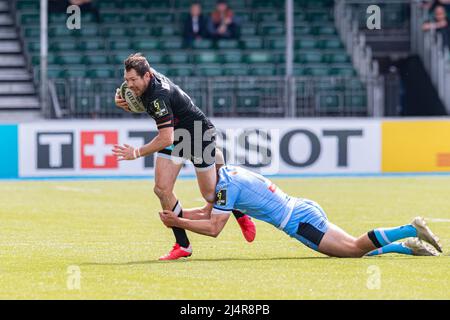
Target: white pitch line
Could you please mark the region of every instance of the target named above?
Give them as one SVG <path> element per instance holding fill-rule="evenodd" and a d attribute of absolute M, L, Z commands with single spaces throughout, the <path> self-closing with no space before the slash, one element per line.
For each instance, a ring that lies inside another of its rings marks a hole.
<path fill-rule="evenodd" d="M 89 193 L 99 193 L 102 191 L 99 189 L 87 189 L 71 187 L 61 186 L 56 186 L 54 187 L 58 190 L 69 192 Z"/>
<path fill-rule="evenodd" d="M 450 223 L 450 219 L 434 218 L 429 218 L 425 220 L 427 220 L 433 222 L 439 222 Z"/>

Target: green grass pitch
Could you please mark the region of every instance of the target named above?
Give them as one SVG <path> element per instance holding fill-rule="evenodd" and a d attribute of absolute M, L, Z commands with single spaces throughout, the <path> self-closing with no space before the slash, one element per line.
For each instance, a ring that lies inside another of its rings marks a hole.
<path fill-rule="evenodd" d="M 450 231 L 450 176 L 420 177 L 361 178 L 272 179 L 278 186 L 291 195 L 313 199 L 321 204 L 331 221 L 356 236 L 376 227 L 390 227 L 408 223 L 415 215 L 423 215 L 432 229 L 441 239 L 445 255 L 438 257 L 414 257 L 395 254 L 357 259 L 328 258 L 309 249 L 270 225 L 257 221 L 257 237 L 251 245 L 245 241 L 234 218 L 230 219 L 222 234 L 216 239 L 189 233 L 194 252 L 190 259 L 174 262 L 158 262 L 157 258 L 168 251 L 173 244 L 172 232 L 163 226 L 158 217 L 159 203 L 153 192 L 153 180 L 117 181 L 46 181 L 0 182 L 0 299 L 449 299 Z M 185 207 L 201 206 L 202 202 L 195 180 L 179 180 L 175 191 Z"/>

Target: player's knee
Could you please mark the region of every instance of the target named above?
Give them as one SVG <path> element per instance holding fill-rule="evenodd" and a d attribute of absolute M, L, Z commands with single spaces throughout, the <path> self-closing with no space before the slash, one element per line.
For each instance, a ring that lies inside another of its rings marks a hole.
<path fill-rule="evenodd" d="M 172 193 L 172 188 L 171 188 L 167 186 L 155 185 L 153 190 L 155 194 L 156 194 L 159 199 L 164 198 L 168 196 Z"/>

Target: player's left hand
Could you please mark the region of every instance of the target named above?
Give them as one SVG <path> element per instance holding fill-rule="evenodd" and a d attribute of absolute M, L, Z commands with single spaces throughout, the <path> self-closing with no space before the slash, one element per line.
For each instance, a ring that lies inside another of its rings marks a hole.
<path fill-rule="evenodd" d="M 127 160 L 134 160 L 139 156 L 137 156 L 135 148 L 127 144 L 122 145 L 124 146 L 118 145 L 114 145 L 114 147 L 112 151 L 114 155 L 118 158 L 118 161 Z"/>
<path fill-rule="evenodd" d="M 178 218 L 175 214 L 175 213 L 169 210 L 164 210 L 163 212 L 159 212 L 160 218 L 164 225 L 168 227 L 172 227 L 176 226 L 176 222 Z"/>

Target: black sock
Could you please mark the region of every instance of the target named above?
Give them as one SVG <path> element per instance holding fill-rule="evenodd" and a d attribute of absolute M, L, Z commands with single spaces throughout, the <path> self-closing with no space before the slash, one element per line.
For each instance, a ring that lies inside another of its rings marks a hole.
<path fill-rule="evenodd" d="M 244 216 L 244 214 L 238 210 L 232 210 L 232 212 L 236 219 L 238 219 Z"/>
<path fill-rule="evenodd" d="M 189 246 L 190 243 L 185 230 L 177 227 L 173 227 L 172 229 L 175 237 L 176 239 L 176 244 L 177 242 L 180 246 L 185 248 Z M 182 212 L 181 205 L 180 207 L 178 200 L 172 211 L 176 213 L 180 217 L 182 217 Z"/>

